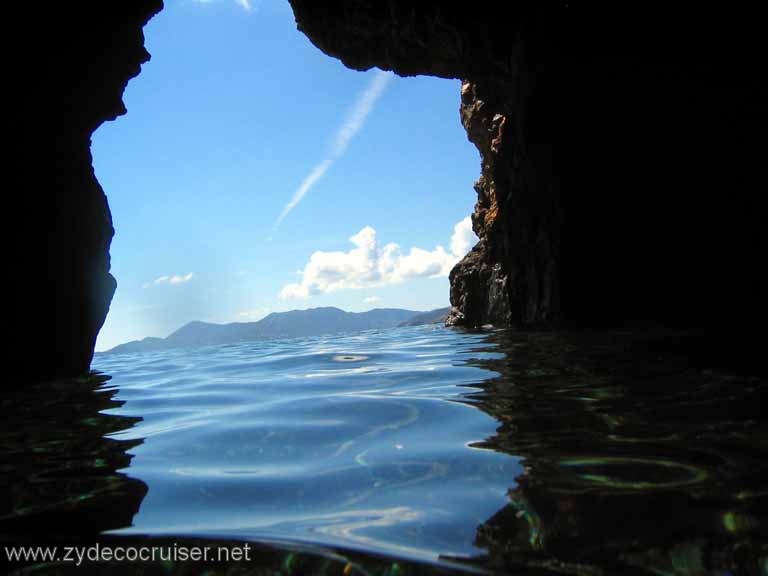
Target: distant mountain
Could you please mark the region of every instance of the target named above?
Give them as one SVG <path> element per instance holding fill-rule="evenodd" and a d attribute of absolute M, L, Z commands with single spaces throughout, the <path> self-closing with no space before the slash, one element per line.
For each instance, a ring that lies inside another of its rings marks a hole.
<path fill-rule="evenodd" d="M 96 354 L 129 353 L 135 353 L 174 347 L 167 343 L 166 339 L 155 337 L 146 337 L 145 339 L 132 341 L 119 345 L 109 350 L 102 352 L 97 352 Z"/>
<path fill-rule="evenodd" d="M 192 347 L 255 340 L 312 336 L 328 334 L 390 328 L 402 325 L 407 321 L 430 313 L 399 309 L 374 309 L 367 312 L 353 313 L 332 307 L 324 307 L 305 310 L 296 310 L 279 313 L 273 313 L 256 322 L 219 324 L 194 321 L 183 326 L 164 339 L 151 337 L 122 344 L 99 354 L 134 353 L 182 347 Z"/>
<path fill-rule="evenodd" d="M 451 307 L 445 307 L 418 314 L 399 324 L 398 326 L 415 326 L 427 324 L 431 324 L 444 323 L 451 310 Z"/>

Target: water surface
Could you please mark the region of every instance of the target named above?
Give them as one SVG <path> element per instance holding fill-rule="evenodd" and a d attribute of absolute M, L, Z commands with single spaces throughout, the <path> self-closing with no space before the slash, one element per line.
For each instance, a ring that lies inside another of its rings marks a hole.
<path fill-rule="evenodd" d="M 354 547 L 417 558 L 436 559 L 441 555 L 471 556 L 479 551 L 473 544 L 476 527 L 506 503 L 506 491 L 522 469 L 517 457 L 473 446 L 495 434 L 496 419 L 462 401 L 470 385 L 478 386 L 492 374 L 468 361 L 501 356 L 480 336 L 430 328 L 376 331 L 356 335 L 242 344 L 99 359 L 97 367 L 112 376 L 124 406 L 110 413 L 143 417 L 135 427 L 111 436 L 117 439 L 144 439 L 132 452 L 134 459 L 128 474 L 148 483 L 149 491 L 129 531 L 148 534 L 182 534 L 248 539 L 281 539 Z"/>
<path fill-rule="evenodd" d="M 29 387 L 3 401 L 7 429 L 3 435 L 2 470 L 8 496 L 0 520 L 0 535 L 5 542 L 251 542 L 263 545 L 258 562 L 225 565 L 224 573 L 408 574 L 465 571 L 547 574 L 767 574 L 768 563 L 768 435 L 760 401 L 766 390 L 765 380 L 692 363 L 676 335 L 472 333 L 430 326 L 293 340 L 281 340 L 131 355 L 97 356 L 94 365 L 104 376 Z M 204 569 L 165 564 L 162 573 Z M 104 565 L 104 570 L 131 573 L 135 566 Z"/>

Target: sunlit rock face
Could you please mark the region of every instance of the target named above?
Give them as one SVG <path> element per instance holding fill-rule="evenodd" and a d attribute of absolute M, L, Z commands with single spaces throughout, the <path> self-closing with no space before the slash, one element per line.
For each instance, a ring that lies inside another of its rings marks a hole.
<path fill-rule="evenodd" d="M 478 197 L 472 223 L 481 243 L 451 272 L 452 324 L 533 327 L 625 327 L 666 325 L 722 333 L 740 329 L 765 318 L 760 263 L 766 261 L 764 228 L 760 224 L 760 189 L 766 186 L 760 163 L 760 118 L 764 91 L 756 14 L 667 8 L 662 13 L 644 5 L 586 8 L 578 3 L 506 3 L 502 10 L 497 2 L 457 3 L 359 0 L 355 2 L 291 0 L 298 26 L 320 49 L 358 70 L 376 66 L 404 75 L 425 74 L 462 79 L 460 114 L 469 138 L 481 152 L 481 176 L 475 187 Z"/>
<path fill-rule="evenodd" d="M 531 88 L 536 83 L 522 62 L 511 78 L 464 81 L 461 90 L 461 120 L 469 138 L 480 151 L 482 174 L 475 184 L 478 199 L 472 217 L 474 230 L 481 240 L 472 252 L 453 269 L 450 276 L 452 312 L 448 323 L 473 326 L 491 323 L 498 326 L 541 327 L 555 326 L 560 320 L 558 292 L 559 282 L 561 211 L 552 162 L 552 143 L 548 140 L 541 141 L 536 136 L 553 132 L 552 117 L 530 106 Z M 545 56 L 553 65 L 551 52 Z M 543 93 L 541 101 L 552 96 Z"/>
<path fill-rule="evenodd" d="M 9 140 L 19 149 L 21 212 L 5 214 L 15 230 L 16 251 L 9 270 L 16 286 L 15 317 L 10 358 L 16 377 L 11 384 L 82 374 L 90 367 L 96 336 L 105 319 L 116 283 L 110 272 L 109 246 L 114 232 L 107 200 L 93 172 L 90 150 L 91 133 L 105 120 L 111 120 L 126 112 L 121 97 L 128 80 L 137 74 L 149 56 L 143 46 L 142 25 L 163 6 L 160 0 L 126 2 L 87 1 L 83 2 L 16 3 L 6 16 L 7 38 L 11 37 L 12 50 L 7 55 L 15 81 L 11 84 L 20 97 L 20 104 L 10 112 L 18 138 Z"/>

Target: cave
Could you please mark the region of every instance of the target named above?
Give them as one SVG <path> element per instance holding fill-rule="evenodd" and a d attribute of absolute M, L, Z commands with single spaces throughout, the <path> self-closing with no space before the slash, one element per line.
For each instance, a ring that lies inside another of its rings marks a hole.
<path fill-rule="evenodd" d="M 522 330 L 674 330 L 689 335 L 694 357 L 758 371 L 760 340 L 751 337 L 764 323 L 765 232 L 762 223 L 762 112 L 765 98 L 761 32 L 756 14 L 698 6 L 693 10 L 638 4 L 596 8 L 568 2 L 506 5 L 502 15 L 498 3 L 480 1 L 469 6 L 440 2 L 291 0 L 298 28 L 322 51 L 358 71 L 376 67 L 405 76 L 425 74 L 462 80 L 459 118 L 482 156 L 473 227 L 481 241 L 451 273 L 451 324 L 473 328 L 490 324 Z M 22 213 L 12 221 L 16 247 L 9 269 L 15 286 L 11 387 L 35 381 L 82 375 L 89 370 L 96 338 L 117 283 L 110 273 L 109 245 L 114 231 L 106 196 L 93 172 L 89 139 L 99 124 L 125 113 L 121 93 L 149 56 L 143 45 L 142 26 L 163 7 L 160 0 L 130 2 L 89 2 L 15 5 L 10 12 L 12 85 L 20 90 L 20 107 L 13 108 L 12 134 L 20 145 Z"/>

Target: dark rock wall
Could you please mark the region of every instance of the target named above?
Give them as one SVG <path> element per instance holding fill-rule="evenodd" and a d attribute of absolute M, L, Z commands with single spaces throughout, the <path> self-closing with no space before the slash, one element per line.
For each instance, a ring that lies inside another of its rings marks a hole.
<path fill-rule="evenodd" d="M 522 61 L 516 75 L 508 80 L 484 79 L 474 82 L 464 81 L 461 92 L 461 119 L 469 138 L 480 151 L 482 173 L 475 186 L 478 198 L 473 215 L 473 228 L 481 240 L 470 255 L 460 262 L 451 272 L 451 301 L 454 306 L 448 323 L 474 325 L 490 323 L 500 326 L 551 327 L 560 321 L 559 296 L 560 232 L 562 224 L 561 205 L 556 184 L 551 141 L 538 139 L 538 135 L 552 134 L 551 117 L 544 108 L 548 94 L 542 94 L 540 99 L 532 97 L 549 78 L 535 78 L 526 63 Z"/>
<path fill-rule="evenodd" d="M 762 324 L 765 318 L 761 275 L 766 254 L 760 189 L 767 183 L 759 159 L 765 154 L 761 125 L 765 96 L 765 71 L 759 60 L 765 44 L 750 11 L 707 9 L 656 12 L 639 6 L 629 9 L 580 14 L 579 28 L 590 31 L 564 51 L 563 92 L 558 125 L 556 157 L 565 217 L 562 232 L 562 307 L 567 325 L 596 327 L 658 324 L 723 333 L 719 337 L 732 338 L 723 331 Z"/>
<path fill-rule="evenodd" d="M 723 346 L 736 346 L 730 339 L 765 320 L 763 273 L 766 259 L 762 190 L 767 189 L 761 160 L 765 155 L 762 132 L 765 74 L 760 55 L 766 51 L 757 13 L 736 9 L 655 7 L 646 4 L 593 8 L 570 2 L 527 4 L 477 1 L 469 5 L 442 2 L 291 0 L 299 27 L 319 48 L 357 70 L 377 66 L 403 75 L 428 74 L 462 79 L 461 119 L 482 157 L 473 226 L 481 242 L 451 273 L 452 323 L 530 327 L 615 327 L 668 326 L 717 335 Z"/>
<path fill-rule="evenodd" d="M 163 6 L 161 0 L 115 2 L 89 1 L 14 6 L 7 15 L 8 33 L 13 49 L 8 53 L 19 103 L 13 110 L 12 128 L 19 135 L 14 141 L 18 157 L 21 209 L 11 218 L 15 233 L 15 253 L 10 268 L 16 290 L 12 333 L 11 360 L 15 379 L 37 380 L 82 374 L 89 369 L 96 337 L 105 319 L 116 284 L 110 273 L 109 246 L 114 232 L 107 200 L 93 172 L 90 150 L 91 133 L 102 123 L 126 112 L 121 97 L 128 80 L 137 74 L 149 55 L 143 47 L 142 25 Z"/>

